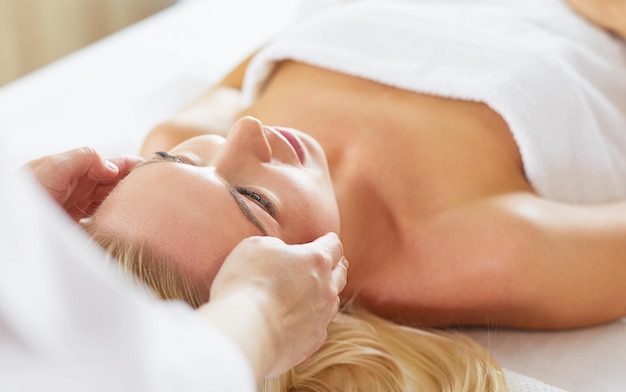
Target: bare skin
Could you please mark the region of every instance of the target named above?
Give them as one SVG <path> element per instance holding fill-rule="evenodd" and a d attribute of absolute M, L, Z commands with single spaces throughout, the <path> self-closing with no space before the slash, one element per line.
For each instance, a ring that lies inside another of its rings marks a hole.
<path fill-rule="evenodd" d="M 570 6 L 583 16 L 600 27 L 608 30 L 626 39 L 626 0 L 567 0 Z"/>
<path fill-rule="evenodd" d="M 295 62 L 281 63 L 257 102 L 232 116 L 252 115 L 267 124 L 293 127 L 306 132 L 318 140 L 326 152 L 341 216 L 341 236 L 346 257 L 351 261 L 350 279 L 342 297 L 355 298 L 376 313 L 406 324 L 436 326 L 455 324 L 488 325 L 538 329 L 573 328 L 605 322 L 626 315 L 626 290 L 622 289 L 626 268 L 626 221 L 626 203 L 590 207 L 574 206 L 538 198 L 525 177 L 519 152 L 504 120 L 486 105 L 412 93 Z M 211 93 L 188 109 L 196 114 L 192 122 L 186 113 L 156 128 L 146 139 L 143 153 L 166 149 L 197 133 L 221 132 L 202 126 L 202 107 Z M 238 88 L 243 65 L 226 78 L 222 86 Z"/>

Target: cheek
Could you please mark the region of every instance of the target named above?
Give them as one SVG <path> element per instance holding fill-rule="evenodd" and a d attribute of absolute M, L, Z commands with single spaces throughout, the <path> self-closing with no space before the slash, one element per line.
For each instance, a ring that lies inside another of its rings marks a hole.
<path fill-rule="evenodd" d="M 242 239 L 254 234 L 243 225 L 227 214 L 223 216 L 219 213 L 224 210 L 220 208 L 203 211 L 199 206 L 189 208 L 189 214 L 187 219 L 177 220 L 182 223 L 177 234 L 168 238 L 170 252 L 176 252 L 176 259 L 184 269 L 188 276 L 196 278 L 203 285 L 210 286 L 227 256 Z"/>
<path fill-rule="evenodd" d="M 285 240 L 293 240 L 293 242 L 309 242 L 328 232 L 339 232 L 340 222 L 337 204 L 332 187 L 328 184 L 313 183 L 306 187 L 300 188 L 292 193 L 292 201 L 295 208 L 292 214 L 294 227 L 292 234 L 292 238 Z"/>

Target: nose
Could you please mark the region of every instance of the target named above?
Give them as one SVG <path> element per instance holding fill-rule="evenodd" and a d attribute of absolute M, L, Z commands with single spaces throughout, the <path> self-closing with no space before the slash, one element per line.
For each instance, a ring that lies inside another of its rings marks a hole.
<path fill-rule="evenodd" d="M 248 116 L 240 119 L 233 125 L 223 145 L 217 158 L 216 166 L 236 166 L 248 164 L 256 162 L 261 163 L 271 162 L 272 158 L 272 150 L 266 136 L 261 122 L 257 119 L 253 117 Z"/>

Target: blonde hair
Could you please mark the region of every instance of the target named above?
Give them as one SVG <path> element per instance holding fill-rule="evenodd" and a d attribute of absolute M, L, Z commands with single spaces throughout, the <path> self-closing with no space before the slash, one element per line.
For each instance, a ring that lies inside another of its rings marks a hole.
<path fill-rule="evenodd" d="M 346 392 L 369 391 L 435 391 L 448 392 L 475 391 L 498 392 L 507 390 L 505 379 L 499 366 L 483 347 L 468 337 L 459 333 L 412 328 L 396 324 L 350 305 L 342 310 L 328 326 L 328 340 L 310 359 L 280 376 L 266 380 L 263 390 L 267 392 L 322 392 L 336 391 Z M 87 230 L 98 244 L 139 280 L 144 283 L 163 299 L 182 299 L 195 308 L 204 302 L 192 283 L 183 277 L 168 258 L 142 244 L 127 244 L 117 238 L 101 234 L 87 225 Z"/>
<path fill-rule="evenodd" d="M 487 391 L 507 391 L 505 379 L 500 367 L 484 348 L 468 337 L 459 333 L 419 329 L 399 325 L 376 316 L 363 310 L 349 307 L 338 314 L 328 328 L 328 339 L 309 361 L 299 365 L 277 378 L 266 380 L 265 392 L 293 391 L 306 392 L 339 391 L 346 392 L 369 391 Z"/>
<path fill-rule="evenodd" d="M 170 257 L 143 243 L 134 243 L 126 241 L 119 237 L 99 232 L 91 223 L 84 225 L 85 230 L 92 238 L 109 256 L 113 260 L 125 270 L 132 273 L 136 280 L 144 284 L 158 297 L 165 300 L 179 299 L 188 303 L 195 309 L 207 301 L 206 295 L 202 295 L 197 285 L 193 284 L 190 279 L 184 277 L 176 268 L 177 264 Z"/>

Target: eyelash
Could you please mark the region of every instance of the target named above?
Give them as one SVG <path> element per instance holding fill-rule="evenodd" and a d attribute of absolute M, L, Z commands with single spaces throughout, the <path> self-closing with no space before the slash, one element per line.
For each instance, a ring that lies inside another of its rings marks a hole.
<path fill-rule="evenodd" d="M 270 202 L 262 196 L 257 193 L 246 188 L 239 187 L 234 188 L 242 195 L 249 198 L 258 204 L 263 208 L 273 217 L 275 216 L 275 211 L 273 206 L 271 202 Z"/>
<path fill-rule="evenodd" d="M 163 151 L 158 151 L 154 153 L 163 159 L 179 163 L 184 163 L 186 162 L 182 159 L 176 156 L 175 156 Z"/>

